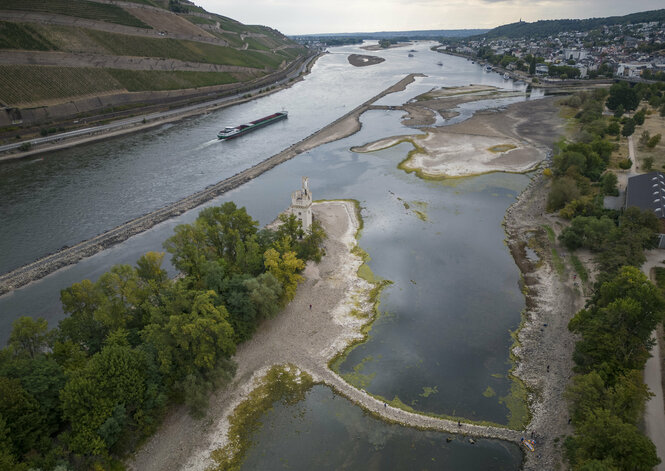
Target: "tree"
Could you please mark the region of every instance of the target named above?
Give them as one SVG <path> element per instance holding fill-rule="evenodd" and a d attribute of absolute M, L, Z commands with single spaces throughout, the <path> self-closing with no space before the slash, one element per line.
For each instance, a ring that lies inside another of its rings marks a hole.
<path fill-rule="evenodd" d="M 270 273 L 265 273 L 255 278 L 247 279 L 244 283 L 250 298 L 256 309 L 258 317 L 263 318 L 269 318 L 274 316 L 279 310 L 279 302 L 283 294 L 283 290 L 282 286 L 275 276 Z"/>
<path fill-rule="evenodd" d="M 618 178 L 616 174 L 612 172 L 608 171 L 609 172 L 605 172 L 601 178 L 601 186 L 603 194 L 608 195 L 614 196 L 618 196 L 618 192 L 617 188 Z"/>
<path fill-rule="evenodd" d="M 12 455 L 20 458 L 36 446 L 40 437 L 49 435 L 43 429 L 45 421 L 37 402 L 22 386 L 19 380 L 0 376 L 0 415 L 6 422 L 9 437 L 13 446 Z"/>
<path fill-rule="evenodd" d="M 621 81 L 612 85 L 609 91 L 609 96 L 606 105 L 610 110 L 617 110 L 618 106 L 623 106 L 625 111 L 631 111 L 636 109 L 639 104 L 639 98 L 635 90 L 626 82 Z"/>
<path fill-rule="evenodd" d="M 652 442 L 638 431 L 634 425 L 624 423 L 619 418 L 612 415 L 609 411 L 602 409 L 596 409 L 587 420 L 578 427 L 574 438 L 575 444 L 574 469 L 580 469 L 586 462 L 595 460 L 600 461 L 611 459 L 618 469 L 640 471 L 649 471 L 660 462 L 655 447 Z"/>
<path fill-rule="evenodd" d="M 38 354 L 44 351 L 48 344 L 49 338 L 47 321 L 40 317 L 36 321 L 29 317 L 22 316 L 17 319 L 13 322 L 13 328 L 9 340 L 9 346 L 15 355 L 33 358 Z"/>
<path fill-rule="evenodd" d="M 61 291 L 61 301 L 66 317 L 59 322 L 58 337 L 61 342 L 71 341 L 73 344 L 80 345 L 84 351 L 91 355 L 101 350 L 104 339 L 108 332 L 108 328 L 95 318 L 95 313 L 102 303 L 102 294 L 98 287 L 89 280 L 84 280 Z"/>
<path fill-rule="evenodd" d="M 565 204 L 580 197 L 580 192 L 575 181 L 569 177 L 563 177 L 553 181 L 551 189 L 548 195 L 547 206 L 547 211 L 555 211 L 563 208 Z"/>
<path fill-rule="evenodd" d="M 635 130 L 635 121 L 631 118 L 627 118 L 624 123 L 623 126 L 621 133 L 624 137 L 627 137 L 633 134 Z"/>
<path fill-rule="evenodd" d="M 647 109 L 643 108 L 642 109 L 634 114 L 633 119 L 634 120 L 636 125 L 643 125 L 645 120 L 646 114 L 646 110 Z"/>
<path fill-rule="evenodd" d="M 618 136 L 621 130 L 621 128 L 618 122 L 614 121 L 611 121 L 607 128 L 607 133 L 614 136 Z"/>
<path fill-rule="evenodd" d="M 71 429 L 68 444 L 72 451 L 79 454 L 105 457 L 118 440 L 122 432 L 130 425 L 140 423 L 151 411 L 145 409 L 149 393 L 154 395 L 159 392 L 145 381 L 149 363 L 144 352 L 130 347 L 116 336 L 115 343 L 106 346 L 98 353 L 94 355 L 83 369 L 73 373 L 61 393 L 63 416 L 69 422 Z"/>
<path fill-rule="evenodd" d="M 264 261 L 266 269 L 277 279 L 282 286 L 283 290 L 282 301 L 287 304 L 295 296 L 297 285 L 303 278 L 297 273 L 303 269 L 305 265 L 303 261 L 297 258 L 295 253 L 291 251 L 285 253 L 281 255 L 277 250 L 271 248 L 266 251 L 264 255 Z"/>
<path fill-rule="evenodd" d="M 203 375 L 215 368 L 221 359 L 230 357 L 235 351 L 235 344 L 233 340 L 233 330 L 228 321 L 228 313 L 224 306 L 216 306 L 214 302 L 216 296 L 213 291 L 196 292 L 186 290 L 182 285 L 178 285 L 170 296 L 171 300 L 167 304 L 161 314 L 161 318 L 156 318 L 156 323 L 146 326 L 142 334 L 145 341 L 153 346 L 157 353 L 160 369 L 167 377 L 169 383 L 173 384 L 191 374 L 198 376 Z"/>

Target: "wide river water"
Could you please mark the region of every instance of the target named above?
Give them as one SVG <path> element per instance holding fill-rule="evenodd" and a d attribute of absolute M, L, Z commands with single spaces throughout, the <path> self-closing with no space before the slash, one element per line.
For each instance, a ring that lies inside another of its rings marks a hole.
<path fill-rule="evenodd" d="M 509 378 L 511 331 L 517 328 L 524 302 L 518 283 L 520 275 L 504 243 L 501 222 L 506 209 L 528 182 L 528 176 L 497 173 L 478 177 L 430 182 L 396 169 L 411 147 L 405 144 L 370 154 L 355 154 L 348 149 L 379 138 L 412 132 L 400 124 L 400 111 L 373 111 L 363 114 L 361 132 L 302 154 L 207 205 L 233 200 L 265 225 L 290 203 L 290 193 L 300 185 L 300 177 L 307 174 L 315 199 L 359 199 L 366 225 L 359 243 L 373 257 L 369 263 L 375 275 L 394 282 L 382 292 L 379 318 L 374 324 L 367 342 L 355 347 L 337 367 L 347 380 L 386 400 L 398 400 L 416 410 L 468 419 L 506 424 L 519 420 L 525 406 L 514 394 L 520 388 Z M 466 60 L 429 51 L 430 43 L 417 43 L 412 58 L 407 57 L 408 47 L 370 53 L 387 58 L 382 64 L 363 68 L 352 67 L 346 59 L 349 53 L 368 53 L 355 47 L 340 47 L 318 60 L 310 75 L 290 88 L 261 99 L 148 131 L 39 157 L 0 165 L 0 271 L 4 272 L 92 236 L 226 178 L 262 160 L 319 129 L 412 72 L 427 74 L 401 92 L 383 98 L 378 104 L 400 104 L 434 87 L 485 84 L 511 90 L 524 89 Z M 343 399 L 328 400 L 330 389 L 316 386 L 301 405 L 278 405 L 265 419 L 272 424 L 256 434 L 246 469 L 266 469 L 265 463 L 283 462 L 287 469 L 392 469 L 442 469 L 519 469 L 522 457 L 515 445 L 484 440 L 471 447 L 460 439 L 446 444 L 444 435 L 410 430 L 377 422 Z M 59 290 L 88 277 L 93 280 L 116 263 L 131 263 L 148 250 L 159 250 L 176 225 L 195 220 L 199 207 L 72 266 L 63 269 L 0 298 L 0 342 L 7 340 L 13 319 L 21 315 L 45 317 L 53 327 L 63 315 L 59 303 Z M 269 114 L 284 107 L 289 110 L 289 119 L 233 141 L 219 142 L 214 137 L 219 128 Z M 526 99 L 518 97 L 467 104 L 454 121 L 468 118 L 476 110 Z"/>

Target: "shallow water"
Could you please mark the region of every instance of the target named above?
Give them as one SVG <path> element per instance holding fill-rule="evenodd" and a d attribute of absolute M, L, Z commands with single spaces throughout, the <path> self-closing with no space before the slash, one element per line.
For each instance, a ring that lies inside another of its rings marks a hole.
<path fill-rule="evenodd" d="M 261 428 L 250 438 L 256 445 L 249 451 L 241 469 L 246 470 L 379 470 L 386 471 L 395 470 L 506 471 L 519 469 L 522 456 L 517 445 L 495 440 L 478 440 L 473 445 L 463 436 L 432 432 L 425 432 L 397 425 L 384 423 L 366 414 L 344 398 L 337 396 L 327 387 L 317 385 L 307 393 L 305 400 L 295 405 L 278 404 L 263 417 Z M 449 437 L 454 438 L 449 442 L 445 441 Z"/>

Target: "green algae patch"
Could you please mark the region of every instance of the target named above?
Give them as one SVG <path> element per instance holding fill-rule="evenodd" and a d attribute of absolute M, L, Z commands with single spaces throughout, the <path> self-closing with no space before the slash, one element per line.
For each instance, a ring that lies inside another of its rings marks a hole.
<path fill-rule="evenodd" d="M 267 411 L 271 410 L 274 404 L 279 402 L 289 405 L 295 404 L 303 400 L 306 394 L 314 384 L 312 377 L 307 373 L 299 370 L 295 366 L 289 364 L 272 367 L 258 385 L 249 395 L 246 400 L 239 404 L 229 418 L 228 443 L 222 448 L 213 451 L 211 456 L 215 463 L 206 471 L 236 471 L 240 469 L 245 456 L 252 443 L 251 437 L 262 425 L 261 418 Z"/>
<path fill-rule="evenodd" d="M 519 430 L 524 429 L 530 420 L 531 416 L 528 406 L 528 390 L 522 381 L 518 378 L 511 375 L 511 389 L 508 395 L 504 396 L 499 399 L 499 403 L 503 404 L 509 409 L 508 420 L 508 427 L 515 430 Z"/>
<path fill-rule="evenodd" d="M 509 151 L 517 148 L 517 146 L 513 144 L 500 144 L 488 148 L 487 150 L 490 152 L 495 153 L 501 153 Z"/>
<path fill-rule="evenodd" d="M 493 397 L 497 394 L 496 393 L 493 388 L 492 389 L 489 385 L 483 393 L 482 393 L 484 397 L 489 398 Z"/>
<path fill-rule="evenodd" d="M 437 394 L 438 392 L 438 386 L 433 386 L 435 387 L 423 387 L 423 393 L 419 394 L 420 397 L 427 398 L 431 395 L 433 394 Z"/>
<path fill-rule="evenodd" d="M 369 356 L 364 358 L 357 364 L 353 368 L 354 371 L 342 375 L 342 377 L 345 381 L 359 389 L 364 389 L 368 387 L 376 375 L 376 373 L 366 374 L 363 373 L 364 368 L 367 363 L 373 361 L 373 357 Z"/>

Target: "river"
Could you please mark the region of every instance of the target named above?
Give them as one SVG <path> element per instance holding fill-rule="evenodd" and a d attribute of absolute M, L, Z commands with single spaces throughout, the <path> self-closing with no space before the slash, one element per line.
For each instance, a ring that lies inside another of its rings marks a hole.
<path fill-rule="evenodd" d="M 315 199 L 355 198 L 361 202 L 365 227 L 359 244 L 373 257 L 370 266 L 376 275 L 394 282 L 383 293 L 379 316 L 366 343 L 357 346 L 338 366 L 340 373 L 369 392 L 423 411 L 503 424 L 520 419 L 524 404 L 515 395 L 516 384 L 509 378 L 511 331 L 517 328 L 524 302 L 518 283 L 519 273 L 503 243 L 501 221 L 506 209 L 528 182 L 528 176 L 499 174 L 430 183 L 396 169 L 410 148 L 405 144 L 371 154 L 352 154 L 350 147 L 408 131 L 399 123 L 400 111 L 373 111 L 363 114 L 361 132 L 305 153 L 209 203 L 233 200 L 265 225 L 290 203 L 290 193 L 299 186 L 301 175 L 308 175 Z M 351 53 L 367 53 L 352 46 L 336 48 L 317 62 L 310 75 L 290 88 L 258 100 L 140 133 L 25 160 L 0 164 L 0 271 L 7 271 L 67 245 L 71 245 L 217 182 L 268 157 L 340 116 L 412 72 L 426 73 L 403 92 L 385 97 L 379 104 L 399 104 L 434 87 L 485 84 L 511 89 L 522 88 L 463 59 L 429 51 L 430 43 L 417 43 L 412 59 L 405 48 L 371 52 L 386 58 L 384 63 L 364 68 L 351 67 L 346 58 Z M 53 327 L 62 316 L 58 291 L 84 278 L 95 279 L 116 263 L 132 263 L 147 250 L 158 250 L 177 224 L 193 221 L 200 207 L 0 298 L 0 340 L 7 341 L 12 320 L 23 314 L 46 318 Z M 213 137 L 222 126 L 251 120 L 283 108 L 289 110 L 289 119 L 233 141 L 219 142 Z M 501 467 L 481 469 L 519 469 L 520 453 L 488 442 L 489 459 L 502 461 Z M 524 99 L 520 97 L 465 105 L 456 121 L 468 117 L 476 110 Z M 449 463 L 466 462 L 467 446 L 455 446 L 438 458 Z M 431 433 L 403 431 L 422 453 L 433 439 Z M 318 419 L 334 424 L 335 409 L 325 405 L 306 405 L 321 415 Z M 285 412 L 279 422 L 286 436 L 299 426 Z M 267 452 L 272 439 L 256 437 L 253 453 Z M 302 448 L 316 447 L 321 436 L 301 435 Z M 351 459 L 348 469 L 363 469 L 364 452 Z M 370 436 L 377 425 L 365 420 L 363 428 Z M 309 469 L 307 463 L 289 461 L 297 469 Z M 338 469 L 331 458 L 329 469 Z"/>

